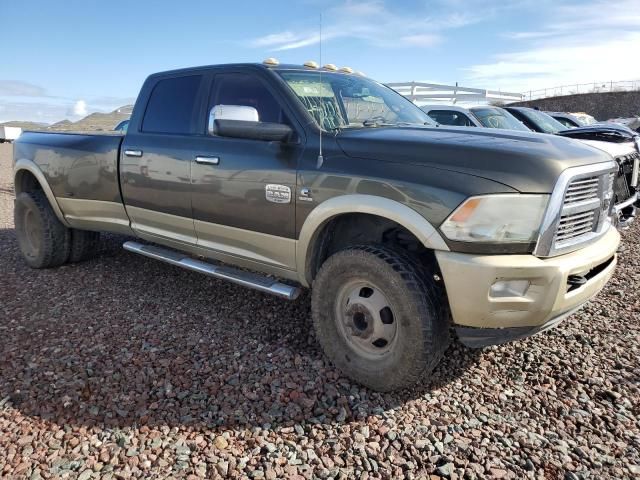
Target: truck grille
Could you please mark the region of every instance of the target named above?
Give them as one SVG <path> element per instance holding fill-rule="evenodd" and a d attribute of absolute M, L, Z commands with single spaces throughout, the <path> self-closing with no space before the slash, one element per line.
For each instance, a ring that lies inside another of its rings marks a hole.
<path fill-rule="evenodd" d="M 592 234 L 598 228 L 598 222 L 601 212 L 601 192 L 607 191 L 611 189 L 615 173 L 611 173 L 604 175 L 596 175 L 573 180 L 568 184 L 565 194 L 561 217 L 555 234 L 554 243 L 557 248 L 572 242 L 579 241 L 581 237 Z"/>
<path fill-rule="evenodd" d="M 565 205 L 579 202 L 595 198 L 598 198 L 599 181 L 600 181 L 598 176 L 591 177 L 571 182 L 567 189 L 565 196 Z"/>
<path fill-rule="evenodd" d="M 561 217 L 555 239 L 556 243 L 564 242 L 594 231 L 596 216 L 595 211 L 588 211 L 588 212 L 565 215 Z"/>
<path fill-rule="evenodd" d="M 606 231 L 610 224 L 609 218 L 613 208 L 613 190 L 617 174 L 614 161 L 607 163 L 569 169 L 563 173 L 552 195 L 535 251 L 537 256 L 551 256 L 575 250 L 598 237 Z"/>

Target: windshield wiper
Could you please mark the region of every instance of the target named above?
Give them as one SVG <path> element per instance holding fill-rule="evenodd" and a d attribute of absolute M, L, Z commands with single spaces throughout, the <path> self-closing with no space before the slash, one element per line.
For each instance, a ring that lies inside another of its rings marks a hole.
<path fill-rule="evenodd" d="M 434 126 L 436 125 L 426 122 L 399 122 L 395 125 L 402 126 Z"/>
<path fill-rule="evenodd" d="M 363 126 L 368 127 L 392 126 L 398 125 L 397 124 L 389 122 L 387 122 L 385 118 L 382 116 L 375 116 L 367 119 L 362 122 Z"/>

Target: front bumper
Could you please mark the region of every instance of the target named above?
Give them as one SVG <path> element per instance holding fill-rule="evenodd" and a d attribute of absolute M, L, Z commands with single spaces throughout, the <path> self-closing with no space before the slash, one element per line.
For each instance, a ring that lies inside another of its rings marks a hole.
<path fill-rule="evenodd" d="M 623 203 L 614 206 L 614 223 L 617 228 L 622 229 L 628 228 L 635 219 L 636 215 L 637 207 L 640 203 L 640 198 L 637 192 Z"/>
<path fill-rule="evenodd" d="M 615 228 L 610 228 L 606 234 L 592 244 L 571 253 L 550 258 L 539 258 L 532 255 L 476 255 L 442 251 L 435 251 L 446 289 L 454 324 L 459 331 L 461 340 L 471 346 L 485 346 L 528 336 L 553 326 L 584 304 L 601 290 L 613 274 L 617 260 L 616 253 L 621 237 Z M 529 286 L 518 292 L 496 292 L 491 288 L 499 282 L 515 282 Z M 478 329 L 485 331 L 471 332 Z"/>

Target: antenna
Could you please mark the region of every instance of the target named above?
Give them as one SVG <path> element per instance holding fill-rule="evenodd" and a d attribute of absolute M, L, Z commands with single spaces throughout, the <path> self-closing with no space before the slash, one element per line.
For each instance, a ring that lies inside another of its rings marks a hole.
<path fill-rule="evenodd" d="M 317 160 L 317 169 L 321 168 L 323 164 L 322 135 L 323 128 L 324 124 L 324 112 L 322 96 L 323 83 L 322 82 L 322 17 L 322 13 L 320 13 L 319 24 L 319 62 L 321 67 L 319 72 L 320 88 L 319 96 L 320 108 L 320 123 L 319 146 L 319 152 Z"/>

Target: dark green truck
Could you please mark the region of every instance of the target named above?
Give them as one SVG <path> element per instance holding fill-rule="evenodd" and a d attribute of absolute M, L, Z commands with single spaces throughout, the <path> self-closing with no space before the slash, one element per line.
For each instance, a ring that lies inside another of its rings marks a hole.
<path fill-rule="evenodd" d="M 608 154 L 570 139 L 522 132 L 434 127 L 425 113 L 397 93 L 350 70 L 266 63 L 191 68 L 150 75 L 141 90 L 126 134 L 24 133 L 15 144 L 15 221 L 18 240 L 27 264 L 38 269 L 84 260 L 94 253 L 100 232 L 115 232 L 138 238 L 124 243 L 127 250 L 289 299 L 296 299 L 301 287 L 312 288 L 312 311 L 317 337 L 329 358 L 347 375 L 374 389 L 387 390 L 408 386 L 430 372 L 443 355 L 453 331 L 465 345 L 479 347 L 521 338 L 551 327 L 595 296 L 614 272 L 619 235 L 610 223 L 614 161 Z"/>

